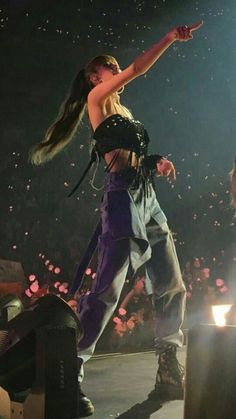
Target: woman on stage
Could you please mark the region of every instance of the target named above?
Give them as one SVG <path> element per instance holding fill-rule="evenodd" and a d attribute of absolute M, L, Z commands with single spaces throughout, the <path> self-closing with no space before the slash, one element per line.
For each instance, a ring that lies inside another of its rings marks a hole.
<path fill-rule="evenodd" d="M 114 57 L 107 55 L 98 56 L 93 59 L 80 71 L 75 79 L 69 96 L 63 105 L 58 118 L 48 130 L 43 141 L 32 150 L 31 159 L 33 163 L 40 164 L 50 159 L 68 143 L 79 125 L 85 109 L 87 110 L 95 142 L 95 152 L 104 158 L 106 165 L 106 172 L 101 209 L 102 232 L 98 244 L 98 260 L 97 277 L 91 293 L 82 297 L 80 301 L 79 315 L 84 331 L 84 336 L 79 343 L 78 354 L 80 368 L 79 383 L 83 378 L 83 363 L 92 356 L 97 341 L 116 308 L 125 279 L 129 267 L 134 272 L 145 263 L 153 288 L 153 303 L 155 314 L 155 347 L 158 358 L 158 367 L 155 388 L 149 397 L 160 399 L 174 399 L 183 397 L 182 381 L 183 371 L 177 360 L 176 353 L 177 347 L 182 347 L 183 337 L 181 329 L 185 304 L 185 288 L 183 283 L 173 240 L 164 214 L 157 200 L 153 185 L 153 174 L 175 178 L 175 169 L 173 163 L 158 154 L 148 156 L 148 135 L 142 123 L 134 119 L 130 111 L 121 104 L 120 95 L 126 85 L 149 70 L 169 47 L 176 41 L 187 41 L 192 39 L 192 32 L 201 27 L 202 22 L 192 26 L 181 26 L 169 32 L 155 45 L 137 57 L 131 65 L 122 70 Z M 79 384 L 78 417 L 90 416 L 94 410 L 92 403 L 82 392 Z"/>

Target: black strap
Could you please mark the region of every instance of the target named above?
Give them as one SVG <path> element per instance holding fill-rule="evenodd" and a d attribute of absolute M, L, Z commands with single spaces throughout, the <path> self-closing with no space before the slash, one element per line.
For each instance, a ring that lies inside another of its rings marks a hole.
<path fill-rule="evenodd" d="M 72 190 L 68 195 L 68 197 L 71 197 L 74 193 L 79 187 L 83 181 L 92 165 L 93 165 L 93 163 L 97 161 L 97 154 L 94 148 L 93 148 L 91 153 L 91 157 L 89 162 L 82 175 L 77 183 Z"/>
<path fill-rule="evenodd" d="M 96 249 L 98 243 L 98 239 L 102 232 L 102 228 L 101 221 L 99 221 L 94 231 L 83 257 L 78 266 L 70 289 L 70 293 L 73 295 L 79 290 L 82 284 L 84 274 L 89 264 Z"/>
<path fill-rule="evenodd" d="M 107 166 L 106 165 L 105 172 L 108 172 L 108 174 L 113 167 L 117 160 L 120 153 L 120 148 L 114 155 L 111 160 L 109 164 Z"/>

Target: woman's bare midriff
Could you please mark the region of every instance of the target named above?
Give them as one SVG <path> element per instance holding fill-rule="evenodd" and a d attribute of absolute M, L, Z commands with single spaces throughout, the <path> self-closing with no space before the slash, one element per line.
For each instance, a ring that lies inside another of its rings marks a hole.
<path fill-rule="evenodd" d="M 123 170 L 128 167 L 128 165 L 133 167 L 137 167 L 139 161 L 135 153 L 133 151 L 132 154 L 131 163 L 130 160 L 130 150 L 122 149 L 115 149 L 105 154 L 104 158 L 107 165 L 108 166 L 112 161 L 114 157 L 114 163 L 113 162 L 109 171 L 112 172 L 117 172 Z M 118 157 L 116 159 L 115 156 L 116 156 Z"/>

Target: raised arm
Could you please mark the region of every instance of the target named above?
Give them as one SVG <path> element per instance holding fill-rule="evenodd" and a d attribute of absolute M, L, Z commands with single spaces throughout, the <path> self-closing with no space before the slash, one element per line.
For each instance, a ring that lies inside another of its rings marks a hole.
<path fill-rule="evenodd" d="M 137 57 L 132 64 L 122 71 L 115 75 L 109 80 L 105 82 L 99 84 L 92 89 L 88 97 L 88 101 L 91 101 L 95 104 L 100 105 L 104 102 L 106 98 L 120 89 L 125 85 L 137 77 L 141 75 L 146 73 L 169 47 L 174 42 L 177 40 L 185 42 L 193 38 L 192 32 L 198 29 L 202 26 L 203 22 L 200 22 L 191 26 L 182 26 L 172 30 L 168 33 L 156 44 L 148 50 Z"/>

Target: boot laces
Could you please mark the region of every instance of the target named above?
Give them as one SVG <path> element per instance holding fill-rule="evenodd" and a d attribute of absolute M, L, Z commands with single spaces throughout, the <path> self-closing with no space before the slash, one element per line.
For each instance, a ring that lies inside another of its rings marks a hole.
<path fill-rule="evenodd" d="M 157 384 L 170 384 L 176 386 L 182 386 L 183 382 L 184 374 L 184 368 L 179 362 L 176 355 L 177 349 L 175 345 L 168 345 L 159 355 L 157 377 L 157 381 L 156 379 Z"/>

